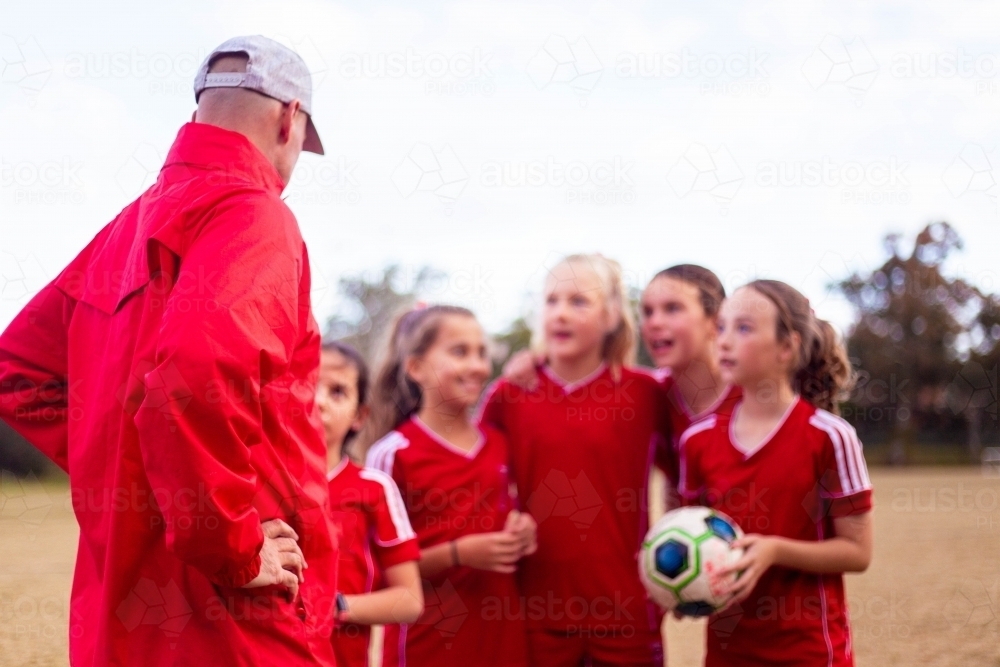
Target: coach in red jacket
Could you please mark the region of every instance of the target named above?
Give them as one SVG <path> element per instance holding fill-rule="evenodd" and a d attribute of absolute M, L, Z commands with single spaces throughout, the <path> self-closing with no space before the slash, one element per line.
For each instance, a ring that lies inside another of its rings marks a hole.
<path fill-rule="evenodd" d="M 198 110 L 177 136 L 155 185 L 128 206 L 23 310 L 0 337 L 0 417 L 69 473 L 73 505 L 81 530 L 71 601 L 70 662 L 74 665 L 333 665 L 329 639 L 335 594 L 336 544 L 329 517 L 322 428 L 314 401 L 320 339 L 310 304 L 310 274 L 306 248 L 294 216 L 279 197 L 302 150 L 324 152 L 311 119 L 311 77 L 299 55 L 264 37 L 230 39 L 206 59 L 194 83 Z"/>

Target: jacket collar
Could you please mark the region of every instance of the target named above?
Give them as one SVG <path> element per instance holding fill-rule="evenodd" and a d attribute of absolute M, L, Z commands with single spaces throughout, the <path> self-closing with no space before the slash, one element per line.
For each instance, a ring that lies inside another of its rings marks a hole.
<path fill-rule="evenodd" d="M 224 172 L 223 183 L 246 181 L 262 187 L 276 195 L 280 195 L 285 185 L 276 169 L 250 140 L 245 135 L 209 124 L 191 122 L 182 126 L 166 158 L 163 170 L 178 167 Z"/>
<path fill-rule="evenodd" d="M 285 185 L 276 169 L 256 147 L 242 134 L 204 123 L 187 123 L 180 130 L 169 152 L 156 184 L 144 193 L 99 233 L 91 242 L 54 280 L 57 287 L 76 300 L 85 302 L 109 314 L 116 312 L 128 297 L 149 282 L 159 269 L 174 275 L 184 254 L 179 237 L 183 236 L 182 224 L 175 215 L 183 211 L 185 202 L 165 194 L 171 183 L 195 178 L 202 179 L 207 186 L 225 189 L 251 184 L 279 197 Z"/>

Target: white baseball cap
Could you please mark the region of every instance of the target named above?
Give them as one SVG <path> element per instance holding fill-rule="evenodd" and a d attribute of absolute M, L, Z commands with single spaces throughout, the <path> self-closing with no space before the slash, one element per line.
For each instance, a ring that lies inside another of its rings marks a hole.
<path fill-rule="evenodd" d="M 196 103 L 202 91 L 208 88 L 237 87 L 253 90 L 287 104 L 296 99 L 300 100 L 302 109 L 307 115 L 307 128 L 303 150 L 323 155 L 324 150 L 312 119 L 312 84 L 310 72 L 301 57 L 293 50 L 275 41 L 260 35 L 233 37 L 217 47 L 203 62 L 194 80 L 194 88 Z M 248 58 L 245 72 L 208 72 L 210 64 L 221 55 L 245 54 Z"/>

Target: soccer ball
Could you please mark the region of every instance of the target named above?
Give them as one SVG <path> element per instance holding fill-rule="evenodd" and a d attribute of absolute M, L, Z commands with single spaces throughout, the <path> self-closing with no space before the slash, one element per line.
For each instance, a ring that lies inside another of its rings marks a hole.
<path fill-rule="evenodd" d="M 731 548 L 731 543 L 744 534 L 733 520 L 724 514 L 707 507 L 687 507 L 668 512 L 651 527 L 646 535 L 639 556 L 639 575 L 650 597 L 667 611 L 676 610 L 687 616 L 706 616 L 720 610 L 729 602 L 730 596 L 720 590 L 720 586 L 736 580 L 738 573 L 733 573 L 727 580 L 709 581 L 708 573 L 738 561 L 743 556 L 743 550 Z"/>

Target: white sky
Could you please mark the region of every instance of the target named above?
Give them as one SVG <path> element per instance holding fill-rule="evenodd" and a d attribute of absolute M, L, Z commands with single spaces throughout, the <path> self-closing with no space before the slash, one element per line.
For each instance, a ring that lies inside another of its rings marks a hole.
<path fill-rule="evenodd" d="M 621 261 L 633 283 L 642 286 L 655 271 L 680 262 L 699 262 L 717 271 L 730 289 L 755 276 L 785 279 L 813 298 L 817 313 L 845 326 L 851 312 L 823 286 L 851 269 L 877 266 L 883 258 L 881 239 L 890 230 L 912 235 L 930 220 L 946 219 L 957 227 L 967 246 L 952 268 L 986 289 L 999 290 L 1000 228 L 997 205 L 1000 126 L 1000 5 L 985 2 L 757 3 L 520 2 L 375 2 L 50 2 L 4 2 L 0 42 L 0 328 L 154 177 L 178 129 L 195 108 L 190 84 L 197 66 L 211 48 L 233 35 L 261 33 L 296 46 L 314 72 L 314 115 L 328 156 L 304 155 L 287 194 L 308 245 L 315 275 L 314 306 L 320 322 L 338 307 L 336 279 L 396 262 L 412 273 L 425 264 L 450 272 L 453 278 L 427 298 L 470 305 L 493 331 L 523 313 L 547 266 L 565 252 L 598 250 Z M 537 177 L 522 185 L 513 177 L 524 169 Z"/>

